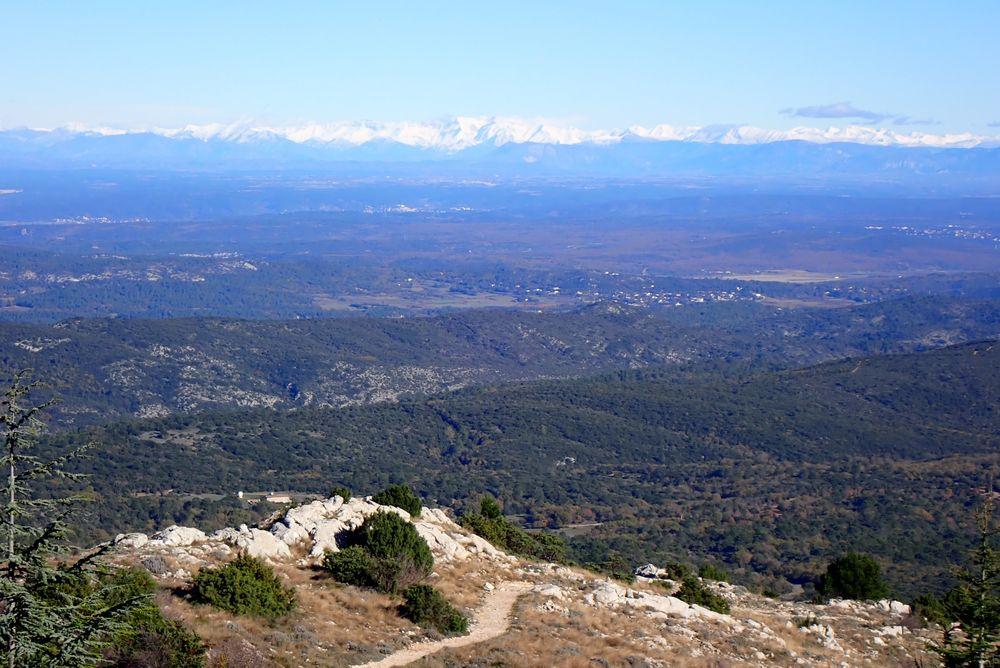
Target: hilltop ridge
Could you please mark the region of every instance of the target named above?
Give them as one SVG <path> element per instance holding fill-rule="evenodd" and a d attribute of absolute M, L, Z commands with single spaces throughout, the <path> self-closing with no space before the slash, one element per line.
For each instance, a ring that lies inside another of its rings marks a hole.
<path fill-rule="evenodd" d="M 891 601 L 864 603 L 837 600 L 823 605 L 769 599 L 724 582 L 704 582 L 732 605 L 730 614 L 718 613 L 673 597 L 678 585 L 651 564 L 638 569 L 636 583 L 623 583 L 581 569 L 528 560 L 505 553 L 462 528 L 440 509 L 425 508 L 418 519 L 393 506 L 381 506 L 368 498 L 345 501 L 336 496 L 289 508 L 261 528 L 227 528 L 208 534 L 194 528 L 174 526 L 152 535 L 124 534 L 116 537 L 115 563 L 138 566 L 151 572 L 160 584 L 159 602 L 168 617 L 180 620 L 202 635 L 216 658 L 238 646 L 243 656 L 253 655 L 258 665 L 404 665 L 417 658 L 422 666 L 473 665 L 484 658 L 492 665 L 584 665 L 596 656 L 613 665 L 650 666 L 766 665 L 795 666 L 908 665 L 927 658 L 926 642 L 932 631 L 917 628 L 906 605 Z M 312 567 L 326 551 L 336 551 L 345 534 L 379 511 L 393 513 L 412 523 L 434 552 L 435 570 L 429 580 L 474 619 L 470 636 L 445 641 L 393 614 L 394 600 L 386 594 L 338 584 Z M 197 570 L 227 562 L 237 553 L 250 553 L 273 564 L 284 581 L 294 587 L 299 600 L 299 611 L 271 625 L 189 603 L 184 593 Z"/>

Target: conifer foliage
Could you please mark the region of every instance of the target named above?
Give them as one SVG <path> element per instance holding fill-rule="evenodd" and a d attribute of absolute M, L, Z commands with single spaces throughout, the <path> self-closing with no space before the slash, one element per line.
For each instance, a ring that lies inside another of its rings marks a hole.
<path fill-rule="evenodd" d="M 101 550 L 71 562 L 55 565 L 54 559 L 68 530 L 67 518 L 72 508 L 74 498 L 44 498 L 35 493 L 34 485 L 48 478 L 73 478 L 63 469 L 67 462 L 81 454 L 83 449 L 72 450 L 53 459 L 38 457 L 36 443 L 43 426 L 42 416 L 52 401 L 32 405 L 29 397 L 37 384 L 31 381 L 29 371 L 18 371 L 0 399 L 0 467 L 3 473 L 0 501 L 0 660 L 10 668 L 27 666 L 72 667 L 95 665 L 102 647 L 126 625 L 128 616 L 145 600 L 145 596 L 121 598 L 109 590 L 115 584 L 95 576 L 103 570 L 100 564 Z"/>
<path fill-rule="evenodd" d="M 970 555 L 970 565 L 956 572 L 959 583 L 946 597 L 944 603 L 944 638 L 935 648 L 948 668 L 970 666 L 978 668 L 1000 665 L 1000 546 L 998 540 L 1000 533 L 995 520 L 995 505 L 991 492 L 977 514 L 979 541 Z"/>

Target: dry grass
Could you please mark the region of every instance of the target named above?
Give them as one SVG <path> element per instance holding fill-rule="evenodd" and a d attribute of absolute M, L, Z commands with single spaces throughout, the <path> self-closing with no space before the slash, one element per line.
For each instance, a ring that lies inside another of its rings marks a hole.
<path fill-rule="evenodd" d="M 189 601 L 184 583 L 166 580 L 157 600 L 166 615 L 181 622 L 199 634 L 213 650 L 210 659 L 218 664 L 294 666 L 307 665 L 347 665 L 376 658 L 428 637 L 426 631 L 399 616 L 397 609 L 401 600 L 372 590 L 339 584 L 318 567 L 302 567 L 291 564 L 280 564 L 274 569 L 285 582 L 297 590 L 299 606 L 294 613 L 274 622 L 237 616 Z M 439 563 L 429 583 L 437 587 L 457 606 L 467 612 L 474 612 L 485 594 L 484 583 L 500 583 L 510 576 L 488 561 L 468 560 L 463 562 Z M 183 565 L 168 557 L 172 570 Z"/>
<path fill-rule="evenodd" d="M 932 664 L 918 634 L 884 639 L 886 644 L 876 646 L 874 630 L 891 622 L 887 615 L 876 611 L 855 616 L 830 608 L 814 608 L 729 592 L 735 599 L 731 624 L 710 620 L 666 618 L 629 606 L 610 610 L 587 605 L 582 599 L 599 578 L 588 572 L 523 562 L 517 568 L 475 558 L 436 565 L 434 576 L 428 580 L 461 610 L 473 614 L 485 598 L 484 585 L 519 579 L 560 586 L 566 600 L 529 592 L 516 603 L 509 632 L 476 645 L 445 650 L 422 660 L 418 666 L 647 666 L 716 667 L 744 665 L 794 666 L 799 658 L 814 666 L 841 664 L 898 665 Z M 335 583 L 321 568 L 281 564 L 275 571 L 298 591 L 299 609 L 277 622 L 233 616 L 210 607 L 190 604 L 180 583 L 167 580 L 157 600 L 167 615 L 196 630 L 212 648 L 209 665 L 231 668 L 259 666 L 349 665 L 373 660 L 428 637 L 428 633 L 398 615 L 400 600 L 374 591 Z M 815 635 L 785 624 L 807 609 L 834 628 L 837 640 L 849 655 L 822 645 Z M 662 595 L 666 591 L 656 584 L 637 583 L 630 588 Z M 168 557 L 170 569 L 191 565 Z M 209 561 L 224 560 L 221 555 L 211 555 Z"/>

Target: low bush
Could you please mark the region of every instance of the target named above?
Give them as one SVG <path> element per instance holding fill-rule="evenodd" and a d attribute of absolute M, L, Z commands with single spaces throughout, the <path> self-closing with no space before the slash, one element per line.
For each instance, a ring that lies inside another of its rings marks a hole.
<path fill-rule="evenodd" d="M 326 552 L 323 563 L 324 568 L 338 581 L 347 584 L 352 584 L 358 586 L 374 586 L 371 577 L 372 560 L 361 546 L 353 545 L 336 552 Z"/>
<path fill-rule="evenodd" d="M 202 668 L 205 663 L 205 646 L 198 635 L 178 622 L 160 616 L 152 619 L 145 619 L 130 627 L 129 632 L 116 639 L 104 652 L 101 665 L 110 668 L 136 668 L 142 666 L 153 666 L 167 668 Z"/>
<path fill-rule="evenodd" d="M 460 523 L 463 527 L 484 538 L 496 547 L 517 555 L 557 563 L 567 563 L 567 548 L 565 542 L 557 535 L 550 533 L 530 533 L 514 526 L 503 517 L 500 507 L 496 500 L 489 496 L 485 496 L 481 499 L 479 513 L 466 514 L 460 518 Z"/>
<path fill-rule="evenodd" d="M 792 621 L 797 628 L 808 628 L 819 623 L 819 621 L 815 614 L 810 613 L 803 617 L 795 617 Z"/>
<path fill-rule="evenodd" d="M 825 573 L 816 580 L 816 591 L 822 599 L 837 598 L 860 600 L 876 600 L 886 598 L 889 594 L 889 588 L 882 579 L 878 563 L 871 556 L 854 553 L 849 553 L 829 563 Z"/>
<path fill-rule="evenodd" d="M 330 490 L 329 497 L 340 496 L 345 503 L 350 501 L 352 496 L 351 491 L 347 488 L 343 486 L 336 486 Z"/>
<path fill-rule="evenodd" d="M 632 567 L 621 555 L 616 552 L 611 552 L 602 562 L 594 564 L 588 564 L 587 567 L 594 571 L 625 582 L 631 583 L 635 581 L 636 577 Z"/>
<path fill-rule="evenodd" d="M 932 594 L 924 594 L 915 598 L 911 606 L 912 614 L 924 622 L 929 623 L 933 623 L 945 626 L 952 621 L 944 601 Z"/>
<path fill-rule="evenodd" d="M 296 606 L 295 591 L 284 585 L 271 567 L 261 560 L 245 555 L 241 555 L 233 561 L 221 567 L 203 569 L 195 576 L 192 592 L 195 602 L 209 604 L 235 614 L 275 619 L 291 612 Z"/>
<path fill-rule="evenodd" d="M 700 578 L 720 582 L 730 583 L 730 579 L 729 574 L 722 568 L 711 563 L 706 563 L 701 566 L 698 573 Z"/>
<path fill-rule="evenodd" d="M 400 607 L 400 615 L 422 626 L 434 628 L 441 633 L 449 635 L 466 633 L 468 629 L 468 619 L 460 612 L 434 587 L 427 585 L 414 585 L 409 587 L 403 592 L 404 602 Z"/>
<path fill-rule="evenodd" d="M 102 661 L 100 665 L 112 668 L 134 668 L 140 666 L 161 666 L 165 668 L 201 668 L 204 664 L 205 646 L 199 636 L 178 622 L 165 618 L 153 599 L 156 583 L 145 569 L 126 568 L 113 571 L 102 578 L 109 586 L 108 595 L 101 603 L 106 606 L 119 605 L 128 600 L 146 599 L 130 613 L 123 630 L 115 635 L 102 652 Z"/>
<path fill-rule="evenodd" d="M 699 605 L 719 613 L 726 614 L 730 613 L 730 606 L 727 600 L 709 589 L 695 575 L 688 575 L 683 578 L 681 587 L 673 596 L 693 605 Z"/>
<path fill-rule="evenodd" d="M 376 504 L 393 506 L 405 510 L 413 517 L 419 517 L 422 509 L 422 503 L 419 497 L 406 485 L 393 485 L 375 495 L 372 499 Z"/>
<path fill-rule="evenodd" d="M 360 586 L 370 586 L 387 593 L 395 594 L 424 579 L 430 574 L 434 563 L 430 548 L 411 523 L 392 513 L 379 513 L 369 516 L 351 538 L 351 545 L 336 553 L 328 553 L 324 559 L 324 566 L 337 581 Z"/>

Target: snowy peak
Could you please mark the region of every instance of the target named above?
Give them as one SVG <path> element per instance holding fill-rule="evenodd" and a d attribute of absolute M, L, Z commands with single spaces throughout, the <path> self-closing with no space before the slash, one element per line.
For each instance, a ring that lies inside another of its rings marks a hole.
<path fill-rule="evenodd" d="M 640 140 L 753 145 L 786 141 L 803 141 L 813 143 L 845 142 L 877 146 L 960 148 L 1000 146 L 1000 136 L 975 135 L 971 133 L 933 134 L 921 132 L 901 133 L 889 129 L 858 125 L 825 128 L 797 127 L 785 130 L 771 130 L 745 125 L 676 126 L 663 124 L 647 127 L 635 125 L 623 130 L 587 130 L 557 122 L 509 117 L 476 117 L 458 116 L 437 121 L 415 122 L 354 121 L 281 126 L 256 124 L 251 122 L 191 124 L 178 128 L 157 127 L 141 130 L 126 130 L 108 127 L 91 127 L 75 124 L 39 132 L 88 135 L 117 136 L 144 132 L 175 139 L 253 143 L 284 141 L 300 144 L 354 147 L 376 142 L 390 142 L 413 148 L 443 152 L 455 152 L 474 147 L 532 143 L 556 145 L 594 144 L 601 145 Z"/>

